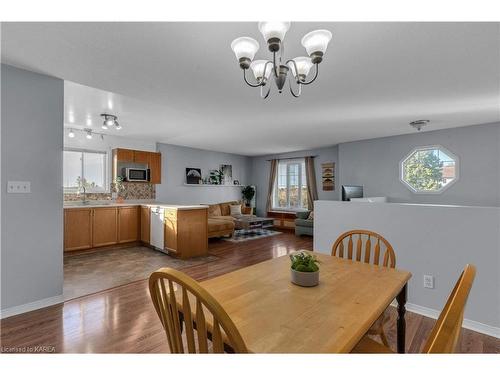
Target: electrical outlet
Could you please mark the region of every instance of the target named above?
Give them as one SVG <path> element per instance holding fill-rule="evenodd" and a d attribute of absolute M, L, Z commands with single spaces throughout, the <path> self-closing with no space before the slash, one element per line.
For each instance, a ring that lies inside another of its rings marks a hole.
<path fill-rule="evenodd" d="M 8 181 L 7 184 L 7 193 L 30 193 L 31 191 L 30 181 Z"/>
<path fill-rule="evenodd" d="M 434 277 L 431 275 L 425 275 L 424 274 L 423 279 L 424 288 L 434 289 Z"/>

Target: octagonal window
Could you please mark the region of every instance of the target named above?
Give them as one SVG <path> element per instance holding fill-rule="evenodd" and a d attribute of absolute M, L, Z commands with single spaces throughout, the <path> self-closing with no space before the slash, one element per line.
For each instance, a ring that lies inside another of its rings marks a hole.
<path fill-rule="evenodd" d="M 419 147 L 413 150 L 406 158 L 401 161 L 400 170 L 400 179 L 411 191 L 418 193 L 437 193 L 441 192 L 453 184 L 458 178 L 458 158 L 449 151 L 441 146 L 429 146 L 425 147 Z"/>

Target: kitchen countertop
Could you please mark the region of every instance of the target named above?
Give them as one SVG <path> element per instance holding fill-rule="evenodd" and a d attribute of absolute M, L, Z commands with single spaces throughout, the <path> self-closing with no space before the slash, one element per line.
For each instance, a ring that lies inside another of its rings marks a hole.
<path fill-rule="evenodd" d="M 70 202 L 64 202 L 63 209 L 89 208 L 110 207 L 139 206 L 142 206 L 154 208 L 158 207 L 162 208 L 180 210 L 205 209 L 209 207 L 205 205 L 183 205 L 171 204 L 148 200 L 135 200 L 125 201 L 122 203 L 117 203 L 114 201 L 91 201 L 87 204 L 83 204 L 79 201 L 68 203 Z"/>

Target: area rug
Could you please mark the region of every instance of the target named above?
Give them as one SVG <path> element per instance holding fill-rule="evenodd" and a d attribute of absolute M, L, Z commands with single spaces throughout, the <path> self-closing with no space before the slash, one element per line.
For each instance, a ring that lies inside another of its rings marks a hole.
<path fill-rule="evenodd" d="M 64 257 L 64 284 L 63 291 L 65 300 L 71 299 L 148 278 L 152 272 L 163 267 L 170 267 L 176 269 L 181 269 L 211 262 L 220 258 L 213 256 L 200 257 L 184 260 L 178 259 L 143 246 L 98 251 L 73 255 L 68 253 Z"/>
<path fill-rule="evenodd" d="M 263 238 L 278 235 L 283 233 L 281 232 L 265 229 L 260 229 L 250 229 L 249 230 L 245 229 L 235 230 L 233 236 L 229 238 L 224 238 L 225 241 L 236 242 L 241 242 Z"/>

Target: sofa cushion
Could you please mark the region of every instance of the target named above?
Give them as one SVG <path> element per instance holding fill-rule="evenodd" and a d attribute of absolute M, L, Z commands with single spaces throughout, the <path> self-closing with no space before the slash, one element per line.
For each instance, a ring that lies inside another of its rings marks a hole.
<path fill-rule="evenodd" d="M 208 215 L 209 217 L 216 216 L 221 216 L 221 209 L 219 204 L 215 204 L 211 205 L 208 205 Z"/>
<path fill-rule="evenodd" d="M 214 217 L 210 217 L 210 219 L 217 220 L 227 221 L 234 222 L 235 218 L 236 217 L 228 216 L 212 216 Z"/>
<path fill-rule="evenodd" d="M 242 215 L 241 206 L 242 205 L 230 205 L 230 214 L 231 216 L 235 216 Z"/>
<path fill-rule="evenodd" d="M 296 226 L 313 227 L 313 220 L 301 219 L 297 218 L 296 220 L 295 218 L 295 224 Z"/>
<path fill-rule="evenodd" d="M 219 204 L 222 216 L 229 216 L 230 214 L 230 206 L 233 205 L 237 205 L 241 203 L 236 201 L 232 201 L 230 202 L 224 202 Z"/>
<path fill-rule="evenodd" d="M 210 218 L 208 220 L 208 229 L 209 233 L 212 232 L 216 232 L 228 230 L 233 230 L 234 228 L 234 222 L 232 221 L 226 220 L 222 220 Z"/>

